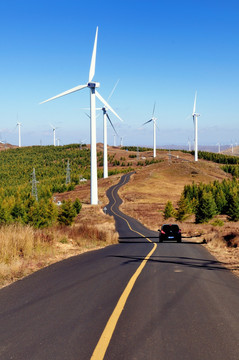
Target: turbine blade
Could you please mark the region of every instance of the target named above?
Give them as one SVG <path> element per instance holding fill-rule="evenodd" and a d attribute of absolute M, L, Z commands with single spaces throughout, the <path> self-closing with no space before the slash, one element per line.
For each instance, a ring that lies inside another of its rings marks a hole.
<path fill-rule="evenodd" d="M 155 110 L 156 103 L 155 101 L 153 109 L 152 118 L 153 118 Z"/>
<path fill-rule="evenodd" d="M 197 94 L 197 90 L 195 93 L 194 105 L 193 108 L 193 114 L 195 114 L 196 110 L 196 102 Z"/>
<path fill-rule="evenodd" d="M 90 115 L 86 113 L 85 114 L 86 116 L 91 119 Z"/>
<path fill-rule="evenodd" d="M 87 87 L 87 85 L 79 85 L 71 89 L 61 93 L 60 94 L 46 100 L 40 103 L 41 104 L 48 102 L 55 99 L 69 94 L 77 91 Z"/>
<path fill-rule="evenodd" d="M 109 116 L 107 112 L 106 115 L 114 131 L 117 136 L 118 136 L 118 134 Z"/>
<path fill-rule="evenodd" d="M 151 118 L 150 120 L 142 124 L 143 127 L 144 125 L 153 121 Z"/>
<path fill-rule="evenodd" d="M 119 116 L 106 101 L 107 100 L 104 100 L 102 96 L 95 90 L 95 94 L 102 103 L 116 116 L 119 120 L 123 122 L 123 121 Z"/>
<path fill-rule="evenodd" d="M 108 98 L 107 99 L 108 102 L 109 100 L 113 94 L 118 84 L 120 79 L 118 79 L 111 92 Z"/>
<path fill-rule="evenodd" d="M 91 82 L 95 74 L 95 70 L 96 56 L 97 41 L 98 35 L 98 27 L 97 25 L 96 31 L 94 44 L 93 49 L 92 55 L 90 68 L 89 75 L 89 82 Z"/>

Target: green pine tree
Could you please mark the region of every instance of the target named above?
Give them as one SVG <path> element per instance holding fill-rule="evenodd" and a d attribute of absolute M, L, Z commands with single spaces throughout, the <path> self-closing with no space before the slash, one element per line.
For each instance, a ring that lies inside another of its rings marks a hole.
<path fill-rule="evenodd" d="M 185 220 L 190 212 L 189 202 L 188 199 L 185 198 L 183 194 L 182 194 L 179 201 L 178 202 L 178 209 L 176 215 L 176 220 L 181 221 Z"/>
<path fill-rule="evenodd" d="M 77 214 L 79 214 L 81 210 L 82 206 L 82 205 L 79 199 L 77 197 L 76 199 L 73 203 L 73 205 L 75 209 Z"/>
<path fill-rule="evenodd" d="M 203 190 L 199 199 L 198 205 L 196 211 L 196 223 L 201 223 L 208 222 L 215 214 L 216 216 L 217 210 L 216 205 L 212 194 L 211 192 L 207 192 L 204 190 Z"/>
<path fill-rule="evenodd" d="M 57 220 L 58 220 L 59 224 L 64 225 L 70 225 L 73 223 L 74 219 L 76 216 L 76 211 L 70 199 L 66 201 L 63 201 L 63 202 L 60 208 L 59 207 L 59 212 Z"/>
<path fill-rule="evenodd" d="M 239 219 L 239 197 L 235 190 L 230 199 L 230 203 L 228 211 L 228 217 L 230 221 L 238 221 Z"/>
<path fill-rule="evenodd" d="M 164 219 L 169 219 L 167 218 L 173 217 L 175 212 L 171 201 L 167 201 L 166 206 L 165 204 L 164 215 Z"/>

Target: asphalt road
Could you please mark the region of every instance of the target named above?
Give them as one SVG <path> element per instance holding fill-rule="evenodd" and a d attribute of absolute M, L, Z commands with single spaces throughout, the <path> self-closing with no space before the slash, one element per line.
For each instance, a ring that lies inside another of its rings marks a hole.
<path fill-rule="evenodd" d="M 101 250 L 89 252 L 66 260 L 39 271 L 32 275 L 5 288 L 0 291 L 0 359 L 30 360 L 35 359 L 105 359 L 202 360 L 239 359 L 239 279 L 225 269 L 200 245 L 186 242 L 178 243 L 158 243 L 157 233 L 150 231 L 135 220 L 118 211 L 120 200 L 117 194 L 118 187 L 128 181 L 130 174 L 122 177 L 118 185 L 112 187 L 108 192 L 109 202 L 106 210 L 115 217 L 117 229 L 120 235 L 120 243 Z"/>

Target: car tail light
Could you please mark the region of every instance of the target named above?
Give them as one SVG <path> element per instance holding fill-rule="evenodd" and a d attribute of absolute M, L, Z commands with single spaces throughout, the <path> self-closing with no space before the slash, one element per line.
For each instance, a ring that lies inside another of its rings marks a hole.
<path fill-rule="evenodd" d="M 161 232 L 162 234 L 166 234 L 165 233 L 162 229 Z"/>

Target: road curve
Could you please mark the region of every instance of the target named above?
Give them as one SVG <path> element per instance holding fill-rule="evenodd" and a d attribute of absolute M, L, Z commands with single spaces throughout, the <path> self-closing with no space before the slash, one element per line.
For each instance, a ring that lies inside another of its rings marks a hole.
<path fill-rule="evenodd" d="M 157 233 L 149 230 L 137 221 L 123 214 L 118 208 L 121 201 L 117 193 L 119 187 L 129 180 L 130 174 L 123 175 L 119 183 L 107 191 L 109 202 L 106 212 L 115 217 L 116 227 L 120 237 L 120 243 L 97 251 L 93 251 L 74 257 L 53 265 L 7 287 L 0 291 L 0 359 L 62 359 L 151 359 L 164 360 L 239 359 L 239 280 L 215 260 L 201 245 L 190 243 L 157 243 Z"/>

